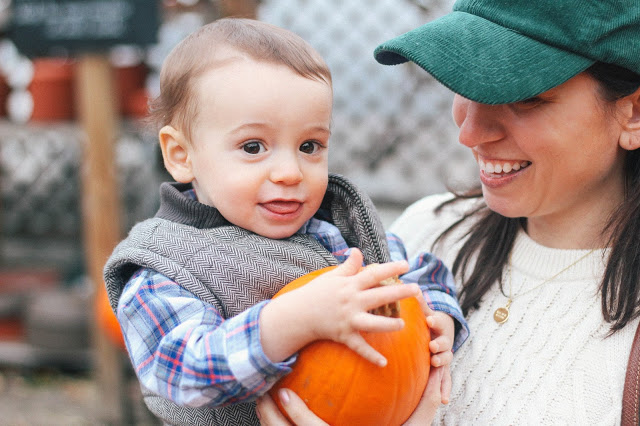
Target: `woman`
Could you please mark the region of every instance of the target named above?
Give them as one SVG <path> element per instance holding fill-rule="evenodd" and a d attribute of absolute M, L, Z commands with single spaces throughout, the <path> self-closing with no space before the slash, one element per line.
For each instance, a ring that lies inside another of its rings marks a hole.
<path fill-rule="evenodd" d="M 463 194 L 427 197 L 408 208 L 391 229 L 405 239 L 409 252 L 432 247 L 451 266 L 461 288 L 460 297 L 472 334 L 455 356 L 451 366 L 453 385 L 449 405 L 439 408 L 434 422 L 441 424 L 619 424 L 626 365 L 639 321 L 640 301 L 640 145 L 640 2 L 634 0 L 567 1 L 563 0 L 459 1 L 451 14 L 378 46 L 375 59 L 384 64 L 397 64 L 411 59 L 456 93 L 452 115 L 460 129 L 459 142 L 468 147 L 478 162 L 481 187 Z M 419 423 L 430 419 L 437 404 L 425 402 L 412 419 Z M 288 405 L 299 420 L 309 415 L 293 396 Z M 266 405 L 259 406 L 263 417 L 274 418 Z"/>

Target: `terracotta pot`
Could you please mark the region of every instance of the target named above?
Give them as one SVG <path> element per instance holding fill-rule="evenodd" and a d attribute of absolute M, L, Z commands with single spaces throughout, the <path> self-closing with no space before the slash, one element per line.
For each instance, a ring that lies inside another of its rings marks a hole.
<path fill-rule="evenodd" d="M 139 103 L 139 100 L 131 100 L 135 97 L 139 98 L 146 93 L 144 92 L 141 93 L 145 86 L 148 70 L 145 64 L 122 67 L 115 67 L 116 82 L 115 82 L 118 95 L 118 102 L 119 112 L 124 115 L 131 116 L 139 116 L 139 108 L 135 105 L 131 105 L 131 103 Z"/>
<path fill-rule="evenodd" d="M 130 117 L 135 118 L 144 118 L 148 116 L 148 109 L 149 95 L 147 90 L 143 88 L 142 89 L 138 89 L 130 94 L 127 98 L 127 100 L 124 111 L 124 114 Z"/>
<path fill-rule="evenodd" d="M 37 58 L 33 60 L 34 70 L 34 76 L 32 81 L 28 88 L 33 98 L 33 111 L 30 120 L 39 121 L 71 120 L 75 117 L 73 83 L 74 63 L 65 59 L 51 58 Z"/>

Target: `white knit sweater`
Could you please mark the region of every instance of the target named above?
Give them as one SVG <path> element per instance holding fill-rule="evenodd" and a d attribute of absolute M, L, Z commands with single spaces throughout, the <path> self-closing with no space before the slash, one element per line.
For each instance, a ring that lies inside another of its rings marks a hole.
<path fill-rule="evenodd" d="M 525 294 L 588 252 L 583 250 L 563 250 L 544 247 L 531 240 L 523 230 L 518 235 L 512 255 L 513 300 L 508 321 L 500 326 L 492 319 L 495 309 L 505 305 L 509 291 L 508 283 L 502 293 L 497 284 L 485 295 L 479 308 L 467 316 L 472 335 L 455 354 L 452 369 L 453 386 L 450 403 L 439 410 L 435 423 L 453 425 L 615 425 L 620 423 L 622 397 L 626 366 L 638 321 L 634 321 L 624 329 L 610 337 L 605 337 L 610 327 L 603 321 L 598 287 L 604 268 L 603 251 L 596 251 L 553 280 Z M 431 243 L 458 216 L 462 208 L 450 209 L 435 217 L 432 208 L 451 195 L 443 194 L 424 198 L 413 205 L 392 225 L 391 230 L 404 239 L 410 256 L 421 250 L 431 251 Z M 435 251 L 448 265 L 452 265 L 460 243 L 451 240 Z"/>

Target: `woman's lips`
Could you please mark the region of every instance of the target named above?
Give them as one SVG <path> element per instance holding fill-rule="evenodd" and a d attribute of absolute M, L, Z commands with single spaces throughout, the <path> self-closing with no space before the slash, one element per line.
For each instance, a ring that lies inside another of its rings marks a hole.
<path fill-rule="evenodd" d="M 517 168 L 517 170 L 513 169 L 506 172 L 503 171 L 498 173 L 494 172 L 487 172 L 486 170 L 480 169 L 480 181 L 485 187 L 490 188 L 499 188 L 510 183 L 519 176 L 523 173 L 525 173 L 527 168 L 532 163 L 528 163 L 526 166 Z"/>
<path fill-rule="evenodd" d="M 480 179 L 483 185 L 490 188 L 497 188 L 507 184 L 514 180 L 519 175 L 532 164 L 530 161 L 522 160 L 502 161 L 504 160 L 483 160 L 479 158 L 478 162 L 480 170 Z"/>
<path fill-rule="evenodd" d="M 508 161 L 490 161 L 486 160 L 478 159 L 478 163 L 481 171 L 488 175 L 494 175 L 507 174 L 512 172 L 516 172 L 529 166 L 532 162 L 524 160 Z"/>

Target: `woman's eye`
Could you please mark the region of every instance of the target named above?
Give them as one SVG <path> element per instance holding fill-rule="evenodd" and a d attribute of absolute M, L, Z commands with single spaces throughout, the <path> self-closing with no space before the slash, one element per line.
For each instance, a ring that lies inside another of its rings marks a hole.
<path fill-rule="evenodd" d="M 242 147 L 245 152 L 249 154 L 258 154 L 264 151 L 264 146 L 259 142 L 255 141 L 251 141 L 244 144 Z"/>
<path fill-rule="evenodd" d="M 318 150 L 320 146 L 318 142 L 314 141 L 306 141 L 300 146 L 299 150 L 304 153 L 308 154 L 312 154 Z"/>
<path fill-rule="evenodd" d="M 532 97 L 515 103 L 516 106 L 518 106 L 522 108 L 532 108 L 541 104 L 544 100 L 539 97 Z"/>

